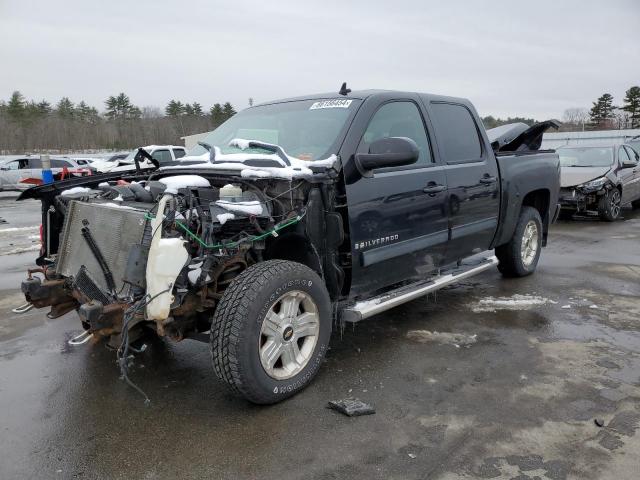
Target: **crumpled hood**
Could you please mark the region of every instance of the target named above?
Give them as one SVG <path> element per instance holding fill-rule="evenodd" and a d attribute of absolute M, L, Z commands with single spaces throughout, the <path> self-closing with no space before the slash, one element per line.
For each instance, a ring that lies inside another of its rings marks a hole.
<path fill-rule="evenodd" d="M 611 166 L 606 166 L 604 167 L 561 167 L 560 180 L 561 187 L 573 187 L 595 179 L 605 175 L 610 170 Z"/>

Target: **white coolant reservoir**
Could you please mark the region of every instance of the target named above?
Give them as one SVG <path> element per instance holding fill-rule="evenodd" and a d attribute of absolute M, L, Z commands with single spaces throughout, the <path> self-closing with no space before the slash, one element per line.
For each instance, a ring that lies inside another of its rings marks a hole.
<path fill-rule="evenodd" d="M 164 215 L 166 204 L 173 196 L 165 194 L 158 204 L 156 216 L 151 222 L 151 229 L 153 233 L 147 261 L 146 274 L 146 281 L 147 295 L 152 298 L 159 295 L 149 303 L 146 308 L 147 318 L 151 320 L 164 320 L 169 316 L 171 304 L 173 300 L 173 286 L 178 275 L 187 262 L 189 257 L 188 253 L 184 246 L 185 241 L 180 238 L 161 238 L 161 225 Z"/>

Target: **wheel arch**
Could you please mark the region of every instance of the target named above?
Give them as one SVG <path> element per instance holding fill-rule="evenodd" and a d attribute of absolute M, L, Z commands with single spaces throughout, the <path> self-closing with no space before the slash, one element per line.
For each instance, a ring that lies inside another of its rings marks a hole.
<path fill-rule="evenodd" d="M 542 245 L 546 247 L 549 226 L 550 222 L 550 213 L 549 208 L 551 195 L 549 190 L 545 188 L 534 190 L 524 196 L 521 206 L 520 211 L 522 211 L 522 207 L 527 206 L 533 207 L 539 212 L 542 222 L 543 231 L 542 240 Z"/>
<path fill-rule="evenodd" d="M 549 226 L 550 222 L 550 209 L 551 193 L 548 188 L 541 188 L 527 192 L 519 203 L 519 194 L 507 196 L 506 206 L 503 206 L 500 226 L 491 249 L 508 243 L 514 234 L 517 223 L 522 211 L 523 207 L 530 207 L 534 208 L 539 212 L 542 222 L 542 245 L 546 247 Z"/>
<path fill-rule="evenodd" d="M 293 261 L 305 265 L 317 273 L 323 279 L 322 263 L 318 253 L 309 239 L 299 233 L 291 232 L 280 236 L 270 241 L 267 246 L 264 256 L 265 260 L 276 260 L 274 259 Z"/>

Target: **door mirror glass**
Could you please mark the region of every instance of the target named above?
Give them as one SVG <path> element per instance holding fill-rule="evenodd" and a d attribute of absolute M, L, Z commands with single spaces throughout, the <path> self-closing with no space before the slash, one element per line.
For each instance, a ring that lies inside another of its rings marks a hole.
<path fill-rule="evenodd" d="M 623 159 L 622 164 L 622 168 L 632 168 L 637 166 L 637 162 L 627 159 Z"/>
<path fill-rule="evenodd" d="M 416 142 L 409 138 L 403 137 L 386 137 L 375 141 L 370 144 L 368 153 L 364 153 L 356 154 L 355 159 L 357 165 L 361 172 L 365 172 L 380 168 L 397 167 L 413 164 L 418 160 L 419 154 L 419 150 Z"/>

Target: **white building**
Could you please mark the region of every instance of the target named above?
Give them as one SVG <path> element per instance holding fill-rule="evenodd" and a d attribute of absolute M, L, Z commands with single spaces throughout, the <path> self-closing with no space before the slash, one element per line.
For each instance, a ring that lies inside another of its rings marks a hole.
<path fill-rule="evenodd" d="M 554 149 L 566 145 L 615 145 L 625 143 L 632 138 L 640 135 L 640 129 L 628 129 L 626 130 L 609 130 L 591 131 L 569 132 L 548 132 L 544 134 L 541 148 L 546 149 Z"/>
<path fill-rule="evenodd" d="M 184 143 L 185 148 L 189 151 L 196 146 L 198 141 L 202 141 L 210 132 L 204 132 L 200 133 L 181 137 Z"/>

